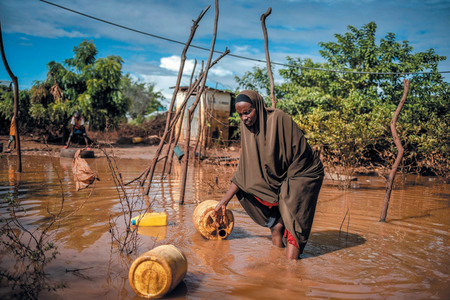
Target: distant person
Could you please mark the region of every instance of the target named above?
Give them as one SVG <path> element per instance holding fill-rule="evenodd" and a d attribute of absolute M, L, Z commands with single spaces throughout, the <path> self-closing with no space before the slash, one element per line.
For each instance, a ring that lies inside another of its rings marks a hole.
<path fill-rule="evenodd" d="M 7 147 L 8 151 L 11 151 L 10 146 L 13 141 L 14 143 L 14 149 L 16 149 L 16 145 L 17 145 L 15 137 L 16 132 L 15 125 L 15 120 L 14 115 L 11 121 L 10 130 L 10 136 Z M 19 110 L 18 113 L 18 121 L 20 118 L 21 113 Z"/>
<path fill-rule="evenodd" d="M 86 131 L 84 125 L 84 120 L 82 116 L 77 112 L 75 112 L 71 120 L 70 124 L 73 125 L 72 128 L 67 144 L 64 148 L 69 148 L 70 142 L 74 134 L 77 135 L 82 135 L 85 141 L 87 147 L 88 145 L 88 139 L 86 133 Z"/>
<path fill-rule="evenodd" d="M 298 259 L 306 244 L 310 234 L 317 202 L 324 175 L 324 168 L 320 160 L 308 143 L 303 133 L 290 116 L 278 109 L 267 107 L 262 97 L 255 91 L 247 90 L 242 92 L 237 96 L 235 106 L 241 120 L 241 153 L 237 169 L 231 181 L 230 187 L 215 209 L 214 215 L 222 223 L 226 210 L 226 206 L 235 194 L 249 216 L 258 224 L 270 229 L 272 236 L 272 242 L 275 246 L 287 248 L 286 259 Z"/>

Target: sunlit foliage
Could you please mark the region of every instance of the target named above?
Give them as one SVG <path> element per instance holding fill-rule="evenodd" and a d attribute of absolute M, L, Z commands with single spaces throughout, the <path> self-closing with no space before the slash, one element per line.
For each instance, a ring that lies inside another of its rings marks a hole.
<path fill-rule="evenodd" d="M 368 159 L 388 163 L 396 149 L 391 138 L 390 122 L 403 93 L 403 78 L 410 79 L 410 92 L 397 123 L 397 129 L 407 152 L 405 157 L 411 161 L 416 161 L 435 151 L 450 157 L 450 86 L 437 71 L 438 63 L 447 58 L 437 55 L 433 49 L 422 52 L 414 52 L 408 41 L 397 42 L 395 34 L 389 33 L 377 43 L 375 38 L 376 24 L 372 22 L 359 29 L 349 25 L 347 34 L 335 34 L 336 41 L 321 44 L 320 54 L 325 59 L 325 63 L 316 63 L 309 59 L 287 57 L 287 62 L 291 66 L 278 70 L 284 81 L 275 85 L 275 92 L 278 102 L 277 107 L 291 115 L 305 133 L 311 144 L 320 146 L 331 151 L 339 151 L 343 145 L 353 144 L 352 153 L 362 159 Z M 270 86 L 266 69 L 255 67 L 252 72 L 248 72 L 241 78 L 235 77 L 241 89 L 256 89 L 269 100 Z M 299 67 L 319 68 L 346 71 L 369 72 L 432 72 L 429 74 L 416 74 L 412 75 L 360 74 L 318 71 Z"/>

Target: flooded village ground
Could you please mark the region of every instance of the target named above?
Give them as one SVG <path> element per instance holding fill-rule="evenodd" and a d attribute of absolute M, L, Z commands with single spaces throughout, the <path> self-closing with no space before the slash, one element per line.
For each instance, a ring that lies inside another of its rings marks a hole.
<path fill-rule="evenodd" d="M 184 252 L 188 261 L 188 273 L 183 282 L 165 298 L 173 299 L 450 299 L 450 185 L 439 182 L 435 177 L 409 175 L 404 185 L 397 183 L 392 195 L 386 224 L 378 222 L 385 189 L 384 178 L 373 176 L 359 176 L 346 191 L 337 189 L 333 182 L 326 180 L 321 191 L 311 235 L 300 261 L 285 260 L 285 250 L 272 246 L 268 229 L 257 226 L 245 213 L 235 197 L 229 205 L 235 215 L 235 227 L 228 239 L 221 241 L 204 240 L 195 229 L 192 220 L 192 213 L 199 202 L 209 199 L 219 200 L 226 189 L 235 168 L 205 164 L 189 169 L 185 206 L 178 205 L 179 195 L 180 167 L 177 163 L 171 175 L 162 180 L 156 171 L 149 197 L 143 197 L 135 184 L 127 186 L 128 195 L 139 198 L 143 205 L 151 204 L 152 211 L 168 213 L 168 226 L 151 228 L 142 232 L 138 251 L 129 255 L 121 254 L 111 245 L 110 216 L 120 216 L 121 210 L 118 194 L 105 158 L 86 159 L 100 178 L 86 204 L 75 214 L 60 223 L 52 239 L 59 253 L 45 269 L 46 276 L 55 283 L 63 282 L 65 287 L 39 293 L 39 299 L 138 299 L 128 283 L 128 270 L 134 260 L 143 253 L 158 245 L 173 244 Z M 90 188 L 76 193 L 72 173 L 72 160 L 67 158 L 51 157 L 24 155 L 23 160 L 23 173 L 15 173 L 17 156 L 7 156 L 0 159 L 0 197 L 4 200 L 9 192 L 18 191 L 18 199 L 27 212 L 20 220 L 25 228 L 36 228 L 49 220 L 48 212 L 59 207 L 62 186 L 65 199 L 65 211 L 71 212 L 89 196 Z M 150 162 L 146 159 L 116 159 L 117 164 L 125 182 L 137 177 Z M 1 268 L 13 272 L 18 269 L 8 249 L 0 249 Z M 7 281 L 3 278 L 0 288 L 0 298 L 5 299 L 11 292 Z M 1 215 L 11 217 L 11 211 L 2 208 Z M 125 231 L 123 220 L 118 218 L 118 227 Z"/>

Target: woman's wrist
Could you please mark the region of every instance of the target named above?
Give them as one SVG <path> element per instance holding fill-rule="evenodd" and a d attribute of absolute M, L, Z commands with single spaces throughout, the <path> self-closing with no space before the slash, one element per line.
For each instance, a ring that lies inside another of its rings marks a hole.
<path fill-rule="evenodd" d="M 220 205 L 224 205 L 226 206 L 229 202 L 231 199 L 227 199 L 226 194 L 219 202 Z"/>

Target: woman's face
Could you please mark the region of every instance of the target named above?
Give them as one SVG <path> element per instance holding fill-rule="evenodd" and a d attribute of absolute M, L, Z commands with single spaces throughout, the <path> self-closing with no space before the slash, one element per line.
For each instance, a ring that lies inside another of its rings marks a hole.
<path fill-rule="evenodd" d="M 254 125 L 256 123 L 257 117 L 256 109 L 250 103 L 246 102 L 239 102 L 235 104 L 236 111 L 237 111 L 241 120 L 246 126 L 250 127 Z"/>

